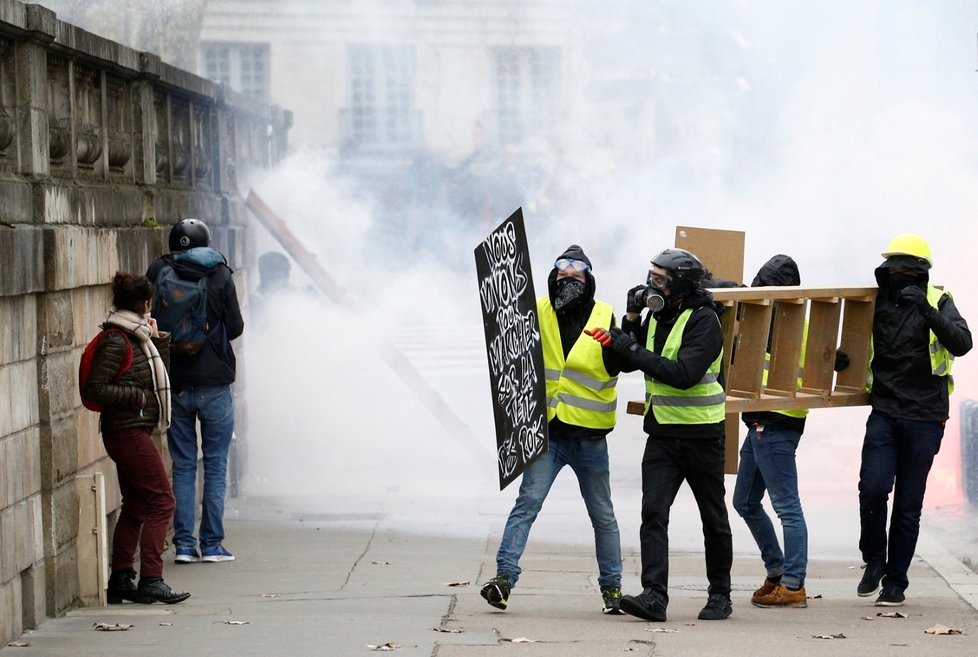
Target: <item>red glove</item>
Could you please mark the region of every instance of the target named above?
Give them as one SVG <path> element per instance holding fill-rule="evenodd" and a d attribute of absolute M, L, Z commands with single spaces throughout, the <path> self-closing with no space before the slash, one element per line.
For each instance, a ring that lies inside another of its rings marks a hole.
<path fill-rule="evenodd" d="M 598 327 L 585 330 L 584 333 L 588 335 L 598 342 L 604 347 L 606 347 L 610 345 L 612 341 L 610 334 L 605 329 Z"/>

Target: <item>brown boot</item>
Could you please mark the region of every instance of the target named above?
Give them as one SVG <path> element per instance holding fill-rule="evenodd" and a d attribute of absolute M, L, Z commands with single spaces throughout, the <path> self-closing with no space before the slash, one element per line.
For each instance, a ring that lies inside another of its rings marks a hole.
<path fill-rule="evenodd" d="M 763 608 L 782 607 L 807 608 L 807 596 L 804 587 L 796 591 L 790 590 L 782 584 L 778 584 L 771 593 L 765 596 L 754 596 L 751 601 L 754 606 Z"/>
<path fill-rule="evenodd" d="M 756 600 L 771 595 L 780 583 L 780 577 L 777 582 L 773 581 L 769 578 L 765 578 L 763 584 L 753 593 L 752 602 Z"/>

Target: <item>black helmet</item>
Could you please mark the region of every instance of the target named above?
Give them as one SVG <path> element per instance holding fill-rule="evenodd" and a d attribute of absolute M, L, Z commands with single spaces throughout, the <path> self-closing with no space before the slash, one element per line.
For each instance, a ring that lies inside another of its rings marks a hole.
<path fill-rule="evenodd" d="M 704 266 L 696 256 L 690 252 L 680 248 L 671 248 L 662 251 L 652 258 L 651 264 L 670 270 L 675 278 L 679 278 L 697 283 L 701 282 L 705 274 L 706 270 Z"/>
<path fill-rule="evenodd" d="M 200 220 L 193 218 L 187 218 L 174 225 L 169 234 L 169 248 L 171 252 L 187 250 L 191 248 L 209 246 L 210 242 L 210 234 L 206 225 Z"/>

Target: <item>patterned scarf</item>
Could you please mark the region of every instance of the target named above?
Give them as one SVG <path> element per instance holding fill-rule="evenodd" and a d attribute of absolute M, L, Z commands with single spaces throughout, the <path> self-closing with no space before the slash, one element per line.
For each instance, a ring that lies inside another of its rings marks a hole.
<path fill-rule="evenodd" d="M 126 310 L 115 310 L 110 312 L 104 324 L 120 328 L 133 335 L 139 340 L 141 349 L 148 360 L 154 380 L 154 390 L 159 400 L 160 412 L 160 419 L 164 428 L 168 428 L 170 424 L 171 405 L 169 380 L 166 368 L 155 345 L 151 339 L 152 329 L 143 317 L 134 312 Z"/>

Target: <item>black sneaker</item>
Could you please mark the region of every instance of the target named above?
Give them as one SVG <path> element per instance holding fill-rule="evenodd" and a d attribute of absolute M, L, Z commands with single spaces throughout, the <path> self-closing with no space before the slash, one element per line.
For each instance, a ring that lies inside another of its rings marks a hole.
<path fill-rule="evenodd" d="M 905 594 L 899 589 L 892 586 L 884 586 L 874 604 L 880 607 L 890 607 L 903 606 L 905 601 Z"/>
<path fill-rule="evenodd" d="M 886 567 L 885 563 L 867 563 L 864 567 L 864 572 L 862 578 L 857 587 L 857 592 L 860 597 L 868 597 L 874 594 L 878 590 L 881 580 L 886 572 Z"/>
<path fill-rule="evenodd" d="M 630 615 L 638 617 L 648 621 L 657 622 L 666 622 L 666 603 L 660 595 L 649 589 L 647 589 L 637 596 L 625 595 L 620 598 L 620 610 Z"/>
<path fill-rule="evenodd" d="M 729 596 L 724 594 L 714 593 L 709 595 L 707 603 L 698 615 L 698 620 L 723 620 L 729 617 L 732 613 L 732 608 Z"/>
<path fill-rule="evenodd" d="M 173 604 L 181 602 L 189 598 L 191 594 L 188 592 L 175 592 L 159 577 L 145 577 L 140 579 L 136 593 L 135 602 L 143 604 L 150 604 L 154 602 L 162 602 L 166 604 Z"/>
<path fill-rule="evenodd" d="M 620 609 L 620 603 L 622 598 L 620 588 L 616 586 L 602 587 L 601 591 L 603 600 L 603 604 L 602 613 L 612 615 L 619 615 L 622 613 Z"/>
<path fill-rule="evenodd" d="M 135 571 L 131 569 L 125 570 L 116 570 L 112 572 L 108 581 L 106 591 L 108 604 L 120 604 L 125 600 L 134 602 L 136 597 L 137 589 L 134 579 L 136 575 Z"/>
<path fill-rule="evenodd" d="M 508 597 L 511 591 L 511 586 L 507 576 L 503 575 L 498 575 L 485 583 L 480 592 L 483 598 L 492 606 L 496 608 L 506 610 L 508 603 Z"/>

